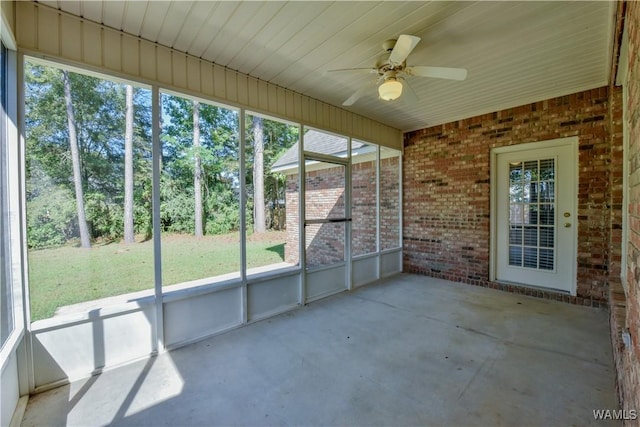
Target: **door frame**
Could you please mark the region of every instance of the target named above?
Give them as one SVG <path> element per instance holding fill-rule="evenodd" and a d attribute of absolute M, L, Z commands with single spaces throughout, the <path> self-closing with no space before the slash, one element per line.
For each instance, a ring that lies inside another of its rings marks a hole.
<path fill-rule="evenodd" d="M 569 145 L 572 147 L 572 154 L 574 162 L 573 174 L 575 198 L 572 202 L 572 212 L 574 212 L 575 222 L 576 227 L 572 227 L 572 252 L 571 257 L 573 260 L 571 267 L 572 278 L 571 283 L 570 294 L 575 296 L 577 289 L 577 253 L 578 243 L 577 239 L 579 222 L 577 213 L 578 201 L 579 172 L 578 161 L 578 150 L 579 136 L 567 137 L 528 143 L 516 144 L 507 146 L 492 148 L 490 152 L 490 251 L 489 280 L 495 283 L 497 271 L 497 252 L 498 248 L 497 239 L 497 177 L 498 155 L 506 153 L 536 149 L 546 149 Z M 514 285 L 528 287 L 527 285 L 513 283 Z M 547 290 L 550 292 L 562 292 L 549 289 Z M 539 288 L 546 290 L 548 288 Z"/>
<path fill-rule="evenodd" d="M 354 289 L 351 277 L 351 174 L 351 138 L 347 138 L 347 157 L 340 157 L 313 152 L 302 149 L 300 165 L 300 229 L 299 233 L 300 237 L 301 284 L 300 295 L 301 304 L 305 304 L 332 294 Z M 345 208 L 344 217 L 330 220 L 307 219 L 306 208 L 306 164 L 308 160 L 341 166 L 345 168 L 344 194 L 345 202 Z M 306 255 L 306 225 L 314 223 L 324 223 L 341 222 L 345 223 L 344 238 L 344 258 L 342 262 L 308 269 Z M 327 280 L 332 280 L 331 271 L 344 267 L 344 289 L 332 290 L 326 293 L 310 297 L 308 288 L 311 276 L 326 276 Z"/>

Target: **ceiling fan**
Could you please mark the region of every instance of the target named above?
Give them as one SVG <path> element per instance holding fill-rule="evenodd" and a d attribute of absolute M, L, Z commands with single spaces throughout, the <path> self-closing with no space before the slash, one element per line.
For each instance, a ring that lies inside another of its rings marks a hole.
<path fill-rule="evenodd" d="M 411 98 L 416 96 L 406 82 L 406 76 L 427 77 L 455 80 L 464 80 L 467 75 L 467 69 L 426 66 L 407 66 L 406 59 L 421 39 L 420 37 L 409 35 L 400 35 L 397 40 L 388 40 L 383 43 L 382 47 L 387 54 L 383 55 L 377 62 L 374 68 L 358 68 L 331 70 L 329 72 L 336 72 L 353 71 L 379 74 L 377 80 L 363 86 L 344 101 L 342 105 L 347 106 L 353 105 L 375 83 L 378 87 L 378 94 L 380 99 L 387 101 L 395 100 L 401 96 L 404 88 L 402 81 L 404 80 Z"/>

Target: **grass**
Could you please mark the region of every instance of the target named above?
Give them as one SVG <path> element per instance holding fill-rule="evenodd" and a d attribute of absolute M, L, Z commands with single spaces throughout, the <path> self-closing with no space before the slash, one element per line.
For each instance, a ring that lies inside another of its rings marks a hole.
<path fill-rule="evenodd" d="M 113 243 L 96 244 L 90 249 L 84 249 L 74 246 L 29 251 L 29 277 L 31 308 L 31 317 L 33 321 L 51 317 L 59 307 L 137 291 L 153 289 L 154 283 L 153 240 L 133 244 Z M 206 236 L 199 239 L 184 235 L 163 235 L 161 239 L 163 286 L 240 271 L 240 254 L 239 233 L 216 236 Z M 282 262 L 284 258 L 285 232 L 271 232 L 260 235 L 249 236 L 247 240 L 247 267 L 252 268 Z"/>

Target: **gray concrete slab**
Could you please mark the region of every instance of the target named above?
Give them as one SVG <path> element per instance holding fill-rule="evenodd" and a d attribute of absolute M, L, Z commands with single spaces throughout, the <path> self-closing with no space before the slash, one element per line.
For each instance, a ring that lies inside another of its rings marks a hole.
<path fill-rule="evenodd" d="M 608 425 L 594 419 L 593 410 L 617 408 L 607 312 L 423 277 L 406 274 L 316 302 L 309 306 L 75 383 L 31 397 L 21 425 L 124 425 L 149 426 L 210 425 L 438 425 L 571 426 Z"/>

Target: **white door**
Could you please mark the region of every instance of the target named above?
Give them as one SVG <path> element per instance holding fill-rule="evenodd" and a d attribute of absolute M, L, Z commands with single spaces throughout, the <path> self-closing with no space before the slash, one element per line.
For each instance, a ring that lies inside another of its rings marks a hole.
<path fill-rule="evenodd" d="M 496 232 L 496 249 L 495 254 L 496 280 L 558 290 L 575 294 L 576 248 L 577 243 L 575 209 L 577 197 L 575 175 L 577 161 L 575 145 L 578 138 L 568 138 L 549 142 L 504 148 L 502 152 L 495 153 L 496 181 L 494 197 L 496 209 L 494 224 Z"/>

